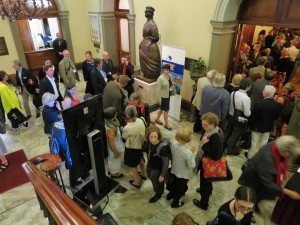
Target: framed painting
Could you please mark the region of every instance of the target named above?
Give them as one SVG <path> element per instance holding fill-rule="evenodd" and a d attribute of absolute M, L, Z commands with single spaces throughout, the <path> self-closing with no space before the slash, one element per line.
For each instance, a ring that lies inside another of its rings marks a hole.
<path fill-rule="evenodd" d="M 92 41 L 96 43 L 100 43 L 100 32 L 99 17 L 97 13 L 94 13 L 90 12 L 88 13 L 89 17 L 90 32 Z"/>
<path fill-rule="evenodd" d="M 0 37 L 0 56 L 4 55 L 8 55 L 9 54 L 8 51 L 7 46 L 5 40 L 5 38 L 4 37 Z"/>

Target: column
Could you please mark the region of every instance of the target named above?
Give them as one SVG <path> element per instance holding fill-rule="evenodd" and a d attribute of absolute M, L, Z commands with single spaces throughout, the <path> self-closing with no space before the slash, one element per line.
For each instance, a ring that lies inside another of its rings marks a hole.
<path fill-rule="evenodd" d="M 136 50 L 135 33 L 135 19 L 136 15 L 134 14 L 128 14 L 129 26 L 130 48 L 131 60 L 132 64 L 136 65 Z"/>
<path fill-rule="evenodd" d="M 17 49 L 18 58 L 21 62 L 23 67 L 29 68 L 28 67 L 28 66 L 24 52 L 23 44 L 22 41 L 21 36 L 18 29 L 17 21 L 14 18 L 13 21 L 9 23 L 13 37 L 16 49 Z"/>
<path fill-rule="evenodd" d="M 59 16 L 60 26 L 63 38 L 65 39 L 67 43 L 68 49 L 70 52 L 71 58 L 75 64 L 75 61 L 73 48 L 71 35 L 69 21 L 69 12 L 67 11 L 61 11 L 60 13 L 59 11 Z"/>
<path fill-rule="evenodd" d="M 232 46 L 232 43 L 235 31 L 236 21 L 221 22 L 217 21 L 211 21 L 211 25 L 213 26 L 212 37 L 211 47 L 210 51 L 209 66 L 208 64 L 209 69 L 216 69 L 217 71 L 226 75 L 227 73 L 228 64 L 230 59 L 230 55 Z"/>
<path fill-rule="evenodd" d="M 109 52 L 110 56 L 110 59 L 115 63 L 113 64 L 117 65 L 119 60 L 118 61 L 117 42 L 116 19 L 114 13 L 115 12 L 100 12 L 101 31 L 103 40 L 100 41 L 103 45 L 104 50 Z"/>

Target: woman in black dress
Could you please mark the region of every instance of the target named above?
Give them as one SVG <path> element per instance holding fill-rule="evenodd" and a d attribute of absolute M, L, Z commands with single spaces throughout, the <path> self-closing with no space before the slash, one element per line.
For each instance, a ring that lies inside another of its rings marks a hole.
<path fill-rule="evenodd" d="M 85 54 L 86 59 L 82 64 L 82 68 L 84 79 L 86 82 L 86 86 L 85 93 L 90 93 L 90 94 L 94 95 L 94 90 L 90 75 L 91 72 L 94 67 L 94 58 L 93 60 L 91 51 L 87 51 Z"/>

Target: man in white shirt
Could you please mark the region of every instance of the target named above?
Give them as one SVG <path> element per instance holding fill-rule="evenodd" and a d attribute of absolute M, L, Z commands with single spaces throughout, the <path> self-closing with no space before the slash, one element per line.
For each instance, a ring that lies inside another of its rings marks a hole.
<path fill-rule="evenodd" d="M 285 50 L 289 51 L 288 52 L 290 59 L 291 62 L 295 62 L 295 61 L 299 54 L 299 49 L 297 49 L 298 41 L 294 40 L 292 41 L 291 42 L 291 46 Z"/>
<path fill-rule="evenodd" d="M 242 135 L 246 132 L 248 128 L 247 124 L 243 126 L 236 125 L 235 121 L 234 120 L 234 116 L 235 110 L 238 110 L 242 112 L 244 117 L 248 118 L 251 114 L 251 101 L 248 95 L 247 94 L 248 91 L 250 91 L 252 85 L 252 81 L 248 78 L 243 78 L 240 83 L 239 90 L 231 93 L 231 97 L 229 109 L 229 118 L 227 127 L 225 132 L 224 141 L 224 150 L 227 146 L 227 155 L 239 155 L 239 148 L 235 148 Z"/>

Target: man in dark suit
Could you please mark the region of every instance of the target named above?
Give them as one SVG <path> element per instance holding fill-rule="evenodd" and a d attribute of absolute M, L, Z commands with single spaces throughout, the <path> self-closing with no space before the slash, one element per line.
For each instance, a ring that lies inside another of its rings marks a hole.
<path fill-rule="evenodd" d="M 62 35 L 59 33 L 57 33 L 56 36 L 57 37 L 53 42 L 53 48 L 56 53 L 56 55 L 59 63 L 63 58 L 63 51 L 66 50 L 67 50 L 67 43 L 63 38 L 62 40 Z"/>
<path fill-rule="evenodd" d="M 117 75 L 116 75 L 115 71 L 116 72 L 114 67 L 113 64 L 112 60 L 109 57 L 109 53 L 106 51 L 104 51 L 102 57 L 103 55 L 103 63 L 102 70 L 106 73 L 108 81 L 113 80 L 115 79 Z"/>
<path fill-rule="evenodd" d="M 265 98 L 256 103 L 252 111 L 250 123 L 251 133 L 251 148 L 249 149 L 248 158 L 252 158 L 256 153 L 258 148 L 259 149 L 268 142 L 269 137 L 270 133 L 274 128 L 274 122 L 279 116 L 282 109 L 282 105 L 273 99 L 276 89 L 271 85 L 266 85 L 263 90 L 263 97 Z"/>
<path fill-rule="evenodd" d="M 63 99 L 58 87 L 57 83 L 55 82 L 54 73 L 54 66 L 50 65 L 46 65 L 44 68 L 44 71 L 46 75 L 40 82 L 39 85 L 39 92 L 40 96 L 43 96 L 44 93 L 48 92 L 55 95 L 57 101 L 62 101 Z"/>
<path fill-rule="evenodd" d="M 273 71 L 269 71 L 271 72 L 267 73 L 264 79 L 260 79 L 256 80 L 253 84 L 252 89 L 250 96 L 251 102 L 251 108 L 252 110 L 255 104 L 255 103 L 263 99 L 264 98 L 262 92 L 263 91 L 265 86 L 268 85 L 270 85 L 270 82 L 275 78 L 276 74 L 277 73 Z"/>
<path fill-rule="evenodd" d="M 250 60 L 252 62 L 251 67 L 255 67 L 257 65 L 256 63 L 258 58 L 261 57 L 260 48 L 261 50 L 261 46 L 260 44 L 256 44 L 253 46 L 253 50 L 249 52 L 249 56 L 248 60 Z"/>
<path fill-rule="evenodd" d="M 96 66 L 92 69 L 91 74 L 91 80 L 94 88 L 94 92 L 97 96 L 97 94 L 102 94 L 105 87 L 108 81 L 108 79 L 105 72 L 102 70 L 103 62 L 101 59 L 97 58 L 94 61 L 94 65 Z"/>
<path fill-rule="evenodd" d="M 28 100 L 30 96 L 32 100 L 33 100 L 35 93 L 36 95 L 36 90 L 38 87 L 38 82 L 36 78 L 32 75 L 28 69 L 22 67 L 22 63 L 18 60 L 14 60 L 13 63 L 13 67 L 16 71 L 16 76 L 17 86 L 18 86 L 20 90 L 22 95 L 23 103 L 28 120 L 31 116 L 31 113 Z M 40 114 L 39 109 L 36 108 L 36 118 L 40 117 Z"/>

